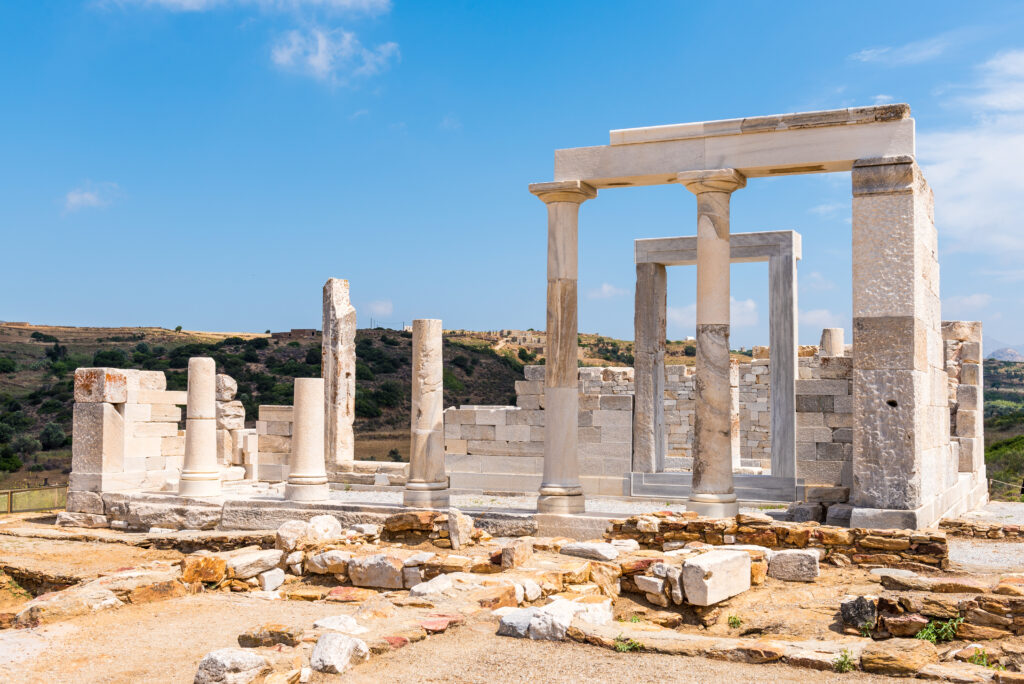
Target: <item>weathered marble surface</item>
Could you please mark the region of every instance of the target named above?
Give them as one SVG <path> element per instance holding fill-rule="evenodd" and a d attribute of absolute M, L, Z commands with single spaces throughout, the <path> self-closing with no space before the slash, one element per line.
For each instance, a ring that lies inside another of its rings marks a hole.
<path fill-rule="evenodd" d="M 409 474 L 403 498 L 405 505 L 436 508 L 447 507 L 449 499 L 444 460 L 442 329 L 442 321 L 438 319 L 415 319 L 413 323 L 413 347 L 411 444 Z"/>
<path fill-rule="evenodd" d="M 357 324 L 356 309 L 351 305 L 348 280 L 331 278 L 324 284 L 323 295 L 322 374 L 324 381 L 324 398 L 325 420 L 324 449 L 327 462 L 332 465 L 339 465 L 354 458 L 354 435 L 353 431 L 355 388 L 355 339 Z"/>
<path fill-rule="evenodd" d="M 296 378 L 294 386 L 293 434 L 291 442 L 291 457 L 285 495 L 288 500 L 307 501 L 326 500 L 329 496 L 324 457 L 324 434 L 325 428 L 324 389 L 325 381 L 321 378 Z"/>
<path fill-rule="evenodd" d="M 183 496 L 214 496 L 220 493 L 220 467 L 217 459 L 216 424 L 216 375 L 214 359 L 206 357 L 194 357 L 189 359 L 184 463 L 179 483 L 179 494 Z"/>

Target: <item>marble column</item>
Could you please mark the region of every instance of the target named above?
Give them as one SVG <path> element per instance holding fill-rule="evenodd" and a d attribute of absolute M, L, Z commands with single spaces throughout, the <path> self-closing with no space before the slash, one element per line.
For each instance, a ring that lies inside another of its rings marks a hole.
<path fill-rule="evenodd" d="M 820 356 L 841 357 L 845 355 L 844 332 L 844 328 L 824 328 L 820 340 Z"/>
<path fill-rule="evenodd" d="M 561 181 L 531 185 L 529 190 L 547 205 L 548 219 L 547 302 L 545 365 L 545 432 L 543 477 L 537 504 L 538 513 L 579 513 L 585 510 L 583 491 L 580 483 L 577 447 L 578 441 L 578 328 L 577 315 L 578 245 L 578 214 L 581 203 L 597 196 L 597 189 L 581 181 Z"/>
<path fill-rule="evenodd" d="M 323 288 L 322 376 L 324 380 L 324 408 L 325 414 L 324 449 L 327 462 L 332 470 L 354 460 L 354 434 L 353 430 L 355 389 L 355 338 L 357 325 L 356 312 L 350 301 L 348 280 L 329 278 Z"/>
<path fill-rule="evenodd" d="M 447 508 L 449 504 L 449 491 L 444 459 L 442 321 L 437 319 L 414 319 L 413 324 L 413 346 L 411 437 L 409 474 L 404 492 L 403 503 L 407 506 L 426 508 Z"/>
<path fill-rule="evenodd" d="M 729 339 L 730 309 L 730 272 L 729 211 L 731 192 L 745 186 L 746 178 L 734 169 L 714 170 L 685 172 L 678 174 L 678 181 L 696 195 L 698 208 L 697 253 L 695 419 L 691 494 L 686 508 L 707 516 L 720 517 L 734 515 L 739 511 L 733 484 L 732 455 Z"/>
<path fill-rule="evenodd" d="M 664 471 L 666 446 L 665 440 L 664 403 L 667 285 L 665 265 L 653 263 L 636 264 L 636 284 L 634 326 L 635 399 L 634 403 L 632 468 L 634 472 L 656 473 Z"/>
<path fill-rule="evenodd" d="M 320 378 L 296 378 L 294 384 L 294 394 L 292 438 L 288 480 L 285 489 L 285 499 L 297 501 L 319 501 L 328 499 L 329 495 L 324 456 L 324 380 Z"/>
<path fill-rule="evenodd" d="M 185 452 L 182 472 L 179 482 L 179 495 L 192 497 L 213 496 L 220 494 L 220 465 L 217 459 L 216 426 L 216 375 L 214 359 L 206 357 L 189 358 L 187 394 Z"/>

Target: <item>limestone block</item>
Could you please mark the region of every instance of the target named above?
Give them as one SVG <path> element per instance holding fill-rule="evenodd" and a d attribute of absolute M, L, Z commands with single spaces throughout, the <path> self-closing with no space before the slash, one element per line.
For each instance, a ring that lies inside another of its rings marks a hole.
<path fill-rule="evenodd" d="M 801 549 L 788 549 L 774 552 L 769 560 L 768 576 L 786 581 L 812 582 L 819 576 L 819 554 L 817 550 Z"/>
<path fill-rule="evenodd" d="M 981 434 L 980 430 L 981 424 L 980 412 L 976 410 L 959 409 L 956 415 L 956 435 L 962 437 L 977 437 Z"/>
<path fill-rule="evenodd" d="M 104 515 L 104 505 L 102 499 L 98 493 L 87 491 L 79 491 L 69 490 L 67 494 L 66 509 L 69 512 L 83 513 L 99 515 Z"/>
<path fill-rule="evenodd" d="M 958 471 L 971 473 L 976 472 L 984 465 L 984 452 L 983 439 L 980 437 L 959 437 L 957 440 L 959 444 L 958 461 Z"/>
<path fill-rule="evenodd" d="M 468 444 L 467 440 L 457 439 L 445 439 L 445 451 L 446 455 L 464 455 L 468 454 L 468 449 L 467 451 Z"/>
<path fill-rule="evenodd" d="M 612 561 L 616 559 L 619 553 L 617 549 L 610 544 L 602 542 L 574 542 L 562 546 L 559 552 L 564 555 L 567 555 L 601 561 Z"/>
<path fill-rule="evenodd" d="M 530 441 L 530 426 L 524 425 L 499 425 L 495 427 L 495 437 L 498 440 L 513 441 Z"/>
<path fill-rule="evenodd" d="M 930 330 L 924 320 L 911 316 L 876 316 L 854 318 L 854 356 L 857 360 L 858 368 L 867 370 L 900 369 L 927 370 L 930 366 L 928 356 L 928 342 L 927 335 Z"/>
<path fill-rule="evenodd" d="M 260 405 L 258 411 L 258 420 L 263 421 L 276 421 L 293 422 L 293 407 L 282 405 Z"/>
<path fill-rule="evenodd" d="M 237 579 L 249 579 L 274 568 L 279 564 L 284 554 L 281 549 L 271 549 L 269 550 L 256 550 L 232 554 L 226 560 L 228 576 Z"/>
<path fill-rule="evenodd" d="M 150 415 L 150 420 L 156 421 L 178 423 L 181 421 L 181 409 L 177 406 L 173 404 L 148 404 Z"/>
<path fill-rule="evenodd" d="M 981 409 L 979 402 L 979 388 L 975 385 L 962 384 L 957 387 L 956 399 L 959 411 L 966 410 L 976 411 Z"/>
<path fill-rule="evenodd" d="M 942 321 L 942 337 L 945 340 L 970 341 L 980 341 L 982 333 L 982 323 L 979 321 Z"/>
<path fill-rule="evenodd" d="M 530 365 L 524 367 L 524 375 L 527 381 L 543 381 L 545 376 L 545 367 L 542 365 Z"/>
<path fill-rule="evenodd" d="M 132 426 L 132 436 L 137 438 L 158 437 L 172 437 L 177 435 L 178 428 L 176 423 L 150 422 L 146 423 L 137 423 Z"/>
<path fill-rule="evenodd" d="M 291 438 L 282 436 L 270 435 L 264 435 L 262 434 L 258 436 L 258 451 L 261 453 L 288 453 L 291 449 Z"/>
<path fill-rule="evenodd" d="M 492 409 L 476 409 L 475 423 L 478 425 L 492 425 L 494 426 L 506 424 L 506 419 L 507 409 L 501 408 L 496 408 Z"/>
<path fill-rule="evenodd" d="M 73 411 L 72 469 L 75 474 L 98 474 L 122 472 L 124 463 L 124 426 L 122 417 L 111 404 L 103 403 L 75 403 Z"/>
<path fill-rule="evenodd" d="M 797 395 L 844 395 L 849 393 L 850 384 L 848 380 L 835 379 L 831 380 L 796 380 L 796 391 Z"/>
<path fill-rule="evenodd" d="M 293 423 L 289 421 L 256 421 L 256 429 L 258 434 L 282 436 L 291 436 L 293 429 Z"/>
<path fill-rule="evenodd" d="M 349 561 L 348 570 L 351 582 L 354 586 L 399 589 L 405 588 L 402 572 L 404 565 L 401 559 L 381 554 L 376 554 L 369 556 L 354 558 Z"/>
<path fill-rule="evenodd" d="M 76 403 L 123 403 L 127 401 L 127 378 L 124 372 L 118 369 L 108 368 L 80 368 L 75 370 L 74 383 L 74 399 Z"/>
<path fill-rule="evenodd" d="M 135 403 L 146 404 L 156 404 L 187 405 L 187 391 L 144 390 L 139 390 L 138 394 L 134 397 Z"/>
<path fill-rule="evenodd" d="M 168 436 L 160 439 L 160 453 L 164 456 L 184 456 L 185 439 L 183 435 L 177 435 L 173 436 Z"/>
<path fill-rule="evenodd" d="M 340 674 L 352 665 L 368 660 L 370 653 L 369 648 L 362 640 L 337 632 L 330 631 L 319 637 L 310 655 L 310 666 L 314 671 L 335 674 Z"/>
<path fill-rule="evenodd" d="M 237 430 L 244 429 L 245 425 L 245 410 L 241 401 L 222 401 L 218 400 L 216 404 L 216 420 L 218 429 L 225 430 Z M 227 376 L 217 375 L 218 378 Z"/>
<path fill-rule="evenodd" d="M 981 349 L 981 341 L 974 341 L 972 342 L 964 342 L 961 348 L 960 358 L 962 363 L 980 364 L 982 360 Z"/>
<path fill-rule="evenodd" d="M 123 408 L 122 416 L 126 421 L 143 422 L 150 421 L 152 413 L 150 404 L 135 404 L 127 403 Z"/>
<path fill-rule="evenodd" d="M 237 382 L 231 377 L 225 374 L 217 374 L 215 378 L 215 397 L 217 402 L 228 402 L 233 400 L 237 392 Z"/>
<path fill-rule="evenodd" d="M 686 601 L 694 605 L 709 606 L 748 590 L 750 586 L 750 555 L 744 551 L 712 551 L 684 561 L 682 571 L 682 582 Z"/>
<path fill-rule="evenodd" d="M 980 386 L 982 383 L 982 375 L 980 363 L 963 363 L 960 372 L 960 381 L 962 385 L 971 385 Z"/>

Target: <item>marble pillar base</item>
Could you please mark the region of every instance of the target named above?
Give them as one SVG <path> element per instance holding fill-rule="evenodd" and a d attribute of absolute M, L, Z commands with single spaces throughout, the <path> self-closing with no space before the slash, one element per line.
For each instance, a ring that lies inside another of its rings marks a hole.
<path fill-rule="evenodd" d="M 538 497 L 537 504 L 537 513 L 569 514 L 585 513 L 585 497 L 581 494 L 574 495 L 542 495 Z"/>
<path fill-rule="evenodd" d="M 292 501 L 323 501 L 329 499 L 330 490 L 328 483 L 316 484 L 297 484 L 287 483 L 285 486 L 285 499 Z"/>
<path fill-rule="evenodd" d="M 405 489 L 403 492 L 403 505 L 408 507 L 441 509 L 450 507 L 450 490 L 446 488 L 442 489 L 427 490 L 419 489 Z"/>
<path fill-rule="evenodd" d="M 717 501 L 709 500 L 705 497 L 700 500 L 689 499 L 686 503 L 686 507 L 687 511 L 695 512 L 701 516 L 715 518 L 733 517 L 739 513 L 739 505 L 733 494 L 731 501 Z"/>
<path fill-rule="evenodd" d="M 194 497 L 200 497 L 217 496 L 221 494 L 220 478 L 216 473 L 211 475 L 206 473 L 195 474 L 182 473 L 179 483 L 178 492 L 179 496 Z"/>

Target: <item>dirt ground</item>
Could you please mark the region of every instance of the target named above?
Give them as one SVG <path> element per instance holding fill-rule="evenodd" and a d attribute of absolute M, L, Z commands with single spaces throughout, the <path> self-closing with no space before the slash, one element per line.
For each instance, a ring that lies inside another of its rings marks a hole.
<path fill-rule="evenodd" d="M 818 682 L 823 683 L 839 682 L 860 683 L 901 681 L 852 671 L 842 675 L 791 667 L 783 664 L 755 665 L 682 656 L 647 653 L 619 653 L 598 647 L 568 642 L 527 641 L 494 636 L 496 621 L 470 624 L 457 630 L 388 653 L 354 669 L 343 681 L 361 684 L 374 684 L 384 681 L 399 683 L 438 682 L 523 684 L 539 682 L 720 682 L 770 684 Z"/>

